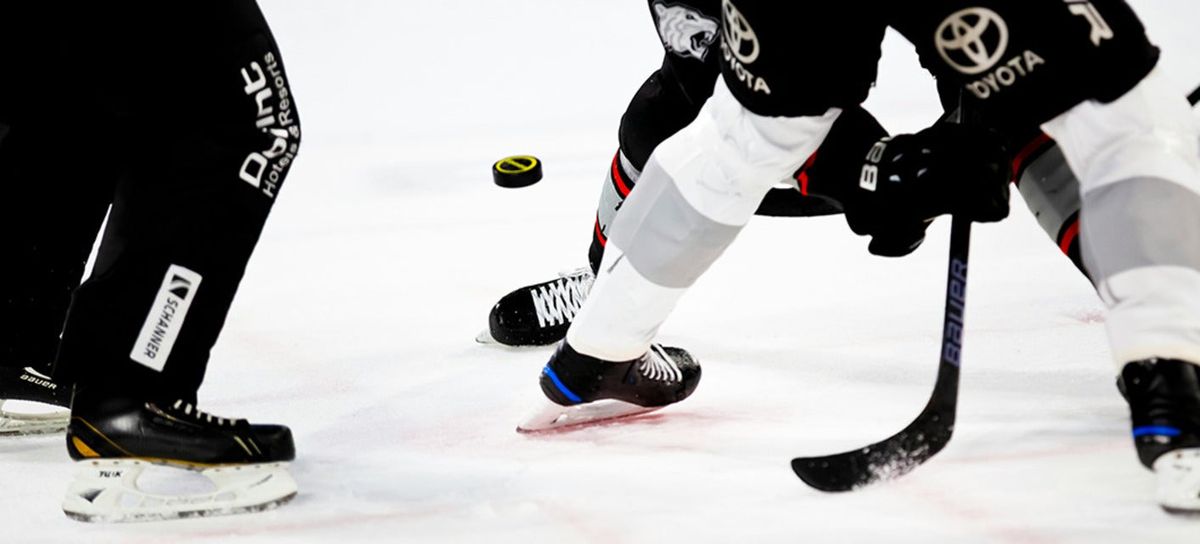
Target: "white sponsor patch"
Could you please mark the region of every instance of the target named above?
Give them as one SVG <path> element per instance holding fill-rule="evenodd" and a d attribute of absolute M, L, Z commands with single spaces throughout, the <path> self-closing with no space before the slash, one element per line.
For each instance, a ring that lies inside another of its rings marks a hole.
<path fill-rule="evenodd" d="M 178 265 L 171 265 L 168 270 L 135 344 L 130 354 L 131 359 L 156 371 L 162 371 L 185 320 L 190 305 L 195 296 L 202 279 L 200 274 Z"/>

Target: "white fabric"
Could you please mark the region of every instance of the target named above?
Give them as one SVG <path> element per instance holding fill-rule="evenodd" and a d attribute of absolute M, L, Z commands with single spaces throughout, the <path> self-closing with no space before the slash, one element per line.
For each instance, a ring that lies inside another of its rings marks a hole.
<path fill-rule="evenodd" d="M 1079 177 L 1082 194 L 1113 184 L 1160 178 L 1200 195 L 1200 126 L 1181 94 L 1155 71 L 1125 96 L 1110 104 L 1085 102 L 1042 126 L 1057 141 L 1071 167 Z M 1154 264 L 1120 272 L 1108 278 L 1096 278 L 1098 289 L 1110 311 L 1107 326 L 1115 364 L 1120 368 L 1127 362 L 1154 357 L 1175 358 L 1200 363 L 1200 272 L 1190 268 Z M 1108 231 L 1125 231 L 1132 240 L 1154 239 L 1137 235 L 1143 230 L 1161 228 L 1161 221 L 1200 221 L 1200 209 L 1197 213 L 1178 217 L 1141 218 L 1124 225 L 1108 225 Z M 1111 262 L 1122 248 L 1103 240 L 1084 240 L 1085 261 L 1103 264 Z M 1081 215 L 1087 219 L 1089 207 L 1102 204 L 1093 199 L 1085 198 Z M 1179 252 L 1200 252 L 1200 248 L 1180 243 Z"/>
<path fill-rule="evenodd" d="M 819 146 L 840 114 L 840 110 L 832 109 L 821 117 L 784 118 L 759 116 L 747 111 L 731 94 L 723 81 L 719 80 L 714 93 L 693 123 L 661 144 L 651 158 L 662 166 L 662 170 L 646 169 L 624 206 L 635 206 L 639 188 L 670 180 L 653 180 L 650 176 L 665 175 L 673 179 L 683 198 L 702 215 L 718 223 L 738 227 L 747 223 L 765 195 L 776 183 L 798 169 Z M 646 353 L 655 335 L 686 289 L 660 286 L 643 277 L 625 259 L 624 253 L 614 240 L 623 222 L 618 213 L 597 279 L 587 300 L 568 331 L 567 342 L 580 353 L 611 361 L 632 360 Z M 694 241 L 685 237 L 681 243 Z M 640 243 L 634 236 L 631 244 Z"/>
<path fill-rule="evenodd" d="M 1102 299 L 1110 309 L 1106 324 L 1114 361 L 1118 368 L 1129 362 L 1157 357 L 1200 362 L 1200 272 L 1189 268 L 1162 266 L 1140 268 L 1117 274 L 1102 283 L 1099 290 Z"/>
<path fill-rule="evenodd" d="M 778 181 L 789 177 L 800 168 L 825 139 L 842 110 L 834 108 L 821 117 L 764 117 L 748 111 L 733 97 L 722 79 L 718 79 L 713 95 L 704 106 L 694 122 L 655 148 L 654 157 L 673 179 L 691 206 L 713 220 L 727 225 L 740 226 L 746 224 L 766 194 Z"/>
<path fill-rule="evenodd" d="M 1043 125 L 1043 129 L 1055 140 L 1079 179 L 1084 193 L 1104 185 L 1138 178 L 1159 178 L 1178 183 L 1200 194 L 1200 125 L 1183 95 L 1159 71 L 1154 71 L 1125 96 L 1110 104 L 1088 101 L 1081 104 Z"/>
<path fill-rule="evenodd" d="M 624 361 L 636 359 L 646 353 L 659 328 L 687 289 L 662 287 L 646 279 L 624 259 L 624 252 L 610 240 L 602 261 L 600 271 L 585 303 L 568 330 L 566 341 L 578 352 L 609 361 Z"/>

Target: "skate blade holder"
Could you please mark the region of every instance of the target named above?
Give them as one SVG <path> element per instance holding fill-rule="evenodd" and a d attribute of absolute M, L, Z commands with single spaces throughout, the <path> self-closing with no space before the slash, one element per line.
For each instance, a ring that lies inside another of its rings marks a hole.
<path fill-rule="evenodd" d="M 564 406 L 545 400 L 543 405 L 529 414 L 516 429 L 518 433 L 534 433 L 559 430 L 585 425 L 598 424 L 657 411 L 663 407 L 646 407 L 618 400 L 605 399 L 589 403 L 570 406 Z"/>
<path fill-rule="evenodd" d="M 1169 452 L 1159 457 L 1152 466 L 1157 478 L 1157 488 L 1156 497 L 1163 510 L 1173 514 L 1195 516 L 1200 516 L 1200 448 L 1186 448 Z"/>
<path fill-rule="evenodd" d="M 31 401 L 0 400 L 0 436 L 20 436 L 55 433 L 64 431 L 69 422 L 70 416 L 69 411 L 59 407 Z"/>
<path fill-rule="evenodd" d="M 262 511 L 284 504 L 296 495 L 298 487 L 288 471 L 289 463 L 275 463 L 194 467 L 135 459 L 77 461 L 75 479 L 70 485 L 62 506 L 67 516 L 80 521 L 106 523 L 140 522 L 204 516 L 219 516 Z"/>

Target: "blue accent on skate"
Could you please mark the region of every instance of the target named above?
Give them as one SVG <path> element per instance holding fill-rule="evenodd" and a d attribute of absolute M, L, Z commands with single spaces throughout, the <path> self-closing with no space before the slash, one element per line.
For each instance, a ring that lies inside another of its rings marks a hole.
<path fill-rule="evenodd" d="M 582 399 L 571 391 L 564 385 L 556 374 L 548 364 L 543 370 L 543 373 L 547 375 L 552 381 L 560 392 L 564 394 L 569 400 L 575 403 L 581 403 Z"/>
<path fill-rule="evenodd" d="M 1182 434 L 1180 429 L 1166 426 L 1146 426 L 1142 427 L 1133 428 L 1133 437 L 1136 438 L 1149 435 L 1176 437 Z"/>

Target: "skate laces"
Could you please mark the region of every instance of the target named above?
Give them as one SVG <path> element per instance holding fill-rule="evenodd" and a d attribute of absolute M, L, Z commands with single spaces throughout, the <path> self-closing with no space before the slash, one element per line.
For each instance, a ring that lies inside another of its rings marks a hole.
<path fill-rule="evenodd" d="M 591 270 L 585 267 L 569 272 L 559 272 L 559 278 L 530 289 L 530 293 L 540 328 L 566 324 L 572 321 L 581 308 L 594 280 Z"/>
<path fill-rule="evenodd" d="M 683 381 L 683 376 L 682 372 L 674 361 L 663 350 L 659 345 L 652 345 L 650 351 L 640 362 L 639 370 L 647 378 L 658 381 L 679 382 Z"/>
<path fill-rule="evenodd" d="M 194 406 L 192 403 L 181 400 L 177 400 L 172 406 L 174 410 L 181 413 L 186 416 L 190 416 L 198 421 L 219 426 L 223 426 L 228 425 L 232 427 L 245 420 L 240 419 L 220 417 L 201 410 Z"/>

